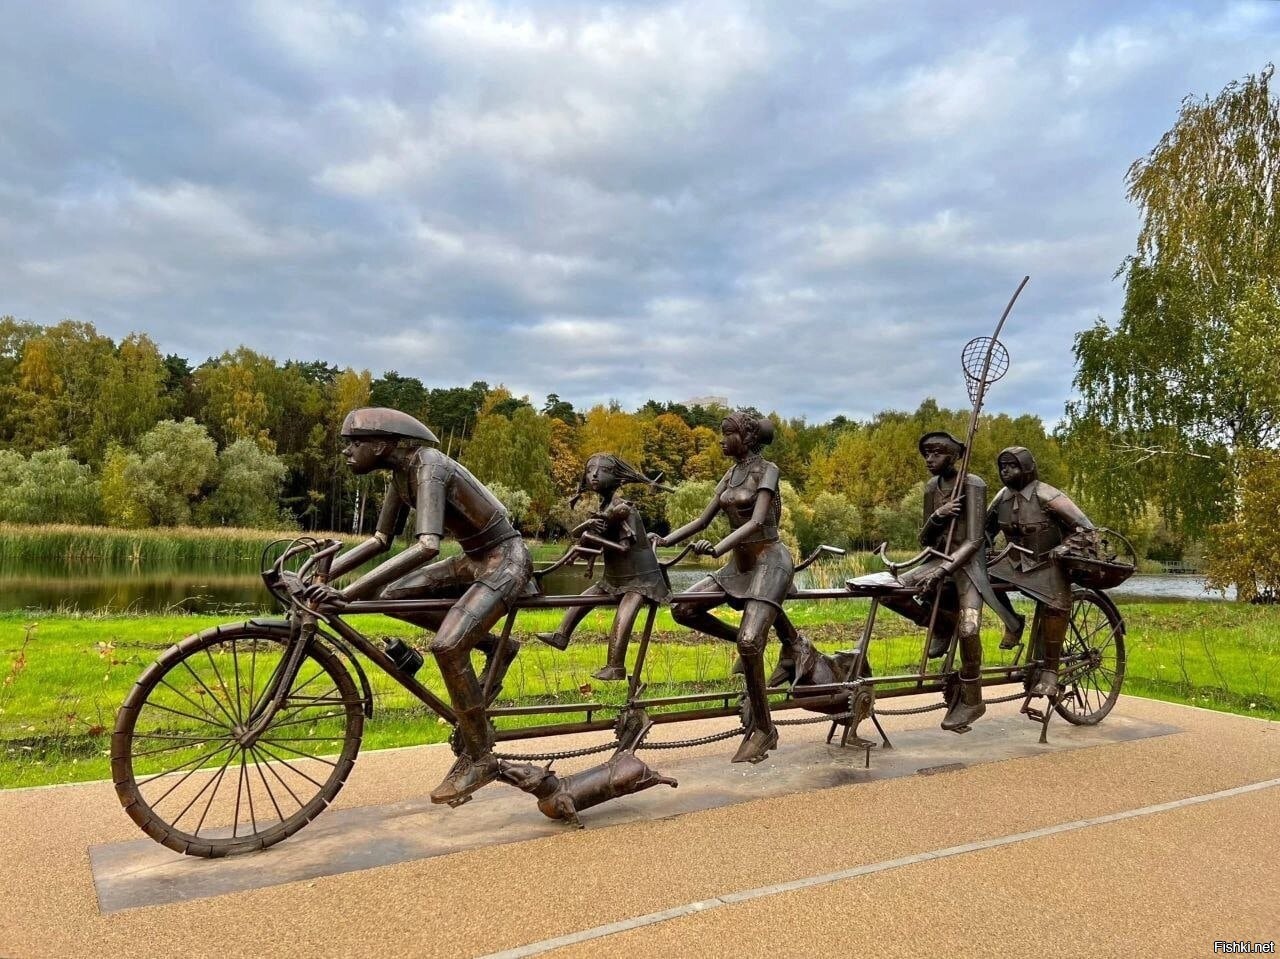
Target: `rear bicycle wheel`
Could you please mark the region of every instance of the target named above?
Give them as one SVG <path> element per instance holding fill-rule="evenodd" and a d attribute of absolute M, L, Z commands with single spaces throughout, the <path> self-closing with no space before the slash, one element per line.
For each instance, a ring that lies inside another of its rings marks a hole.
<path fill-rule="evenodd" d="M 1062 692 L 1054 709 L 1068 722 L 1077 725 L 1096 725 L 1111 711 L 1120 693 L 1126 668 L 1125 624 L 1119 611 L 1109 597 L 1097 590 L 1074 587 L 1070 622 L 1063 646 L 1060 668 Z"/>
<path fill-rule="evenodd" d="M 317 816 L 340 791 L 354 763 L 362 737 L 364 714 L 360 693 L 340 658 L 318 639 L 312 642 L 279 710 L 258 740 L 247 746 L 238 737 L 254 708 L 263 698 L 288 646 L 288 627 L 249 623 L 212 628 L 180 641 L 143 672 L 120 708 L 112 739 L 112 773 L 118 797 L 129 816 L 154 840 L 185 855 L 219 857 L 262 849 L 292 835 Z"/>

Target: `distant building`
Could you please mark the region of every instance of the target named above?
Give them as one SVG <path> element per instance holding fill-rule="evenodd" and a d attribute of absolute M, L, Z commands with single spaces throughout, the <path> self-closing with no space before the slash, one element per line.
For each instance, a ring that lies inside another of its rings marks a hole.
<path fill-rule="evenodd" d="M 683 401 L 683 405 L 687 407 L 701 406 L 706 407 L 716 406 L 723 407 L 729 407 L 728 398 L 724 396 L 713 396 L 692 397 Z"/>

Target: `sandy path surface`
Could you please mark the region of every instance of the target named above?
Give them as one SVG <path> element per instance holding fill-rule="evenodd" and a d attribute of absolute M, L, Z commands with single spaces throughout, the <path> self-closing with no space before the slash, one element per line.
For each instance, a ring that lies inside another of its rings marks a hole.
<path fill-rule="evenodd" d="M 669 818 L 580 831 L 188 902 L 100 914 L 90 868 L 88 846 L 139 839 L 140 833 L 119 807 L 109 782 L 0 792 L 0 956 L 474 956 L 509 949 L 706 899 L 917 854 L 1280 779 L 1280 725 L 1126 697 L 1115 713 L 1180 727 L 1173 735 L 972 766 L 945 774 L 885 780 L 756 801 Z M 915 864 L 714 909 L 555 950 L 551 955 L 833 955 L 1045 955 L 1047 949 L 1075 955 L 1212 956 L 1214 939 L 1280 941 L 1280 788 L 1270 788 Z M 364 755 L 335 806 L 352 807 L 413 799 L 431 788 L 450 763 L 447 748 L 432 746 Z M 891 719 L 890 730 L 933 726 L 938 714 Z M 820 738 L 823 726 L 784 730 L 784 737 Z M 732 746 L 721 742 L 702 750 L 727 759 Z M 956 737 L 956 759 L 964 760 L 964 738 Z M 1034 908 L 1040 890 L 1048 905 Z"/>

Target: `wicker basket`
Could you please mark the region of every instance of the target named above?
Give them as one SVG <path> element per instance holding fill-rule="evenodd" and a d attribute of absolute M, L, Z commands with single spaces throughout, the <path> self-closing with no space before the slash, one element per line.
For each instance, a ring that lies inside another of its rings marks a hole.
<path fill-rule="evenodd" d="M 1068 552 L 1061 554 L 1057 558 L 1071 582 L 1084 587 L 1104 590 L 1116 587 L 1131 577 L 1136 570 L 1136 554 L 1128 540 L 1123 536 L 1110 529 L 1100 528 L 1099 550 L 1094 554 Z M 1117 554 L 1111 548 L 1111 537 L 1123 542 L 1126 553 Z"/>

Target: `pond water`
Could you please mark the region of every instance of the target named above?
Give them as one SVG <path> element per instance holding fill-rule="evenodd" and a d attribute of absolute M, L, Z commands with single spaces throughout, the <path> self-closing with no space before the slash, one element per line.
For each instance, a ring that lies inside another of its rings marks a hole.
<path fill-rule="evenodd" d="M 108 609 L 142 612 L 185 611 L 195 613 L 248 613 L 272 608 L 273 601 L 256 573 L 226 569 L 160 572 L 136 570 L 10 572 L 0 570 L 0 611 L 66 609 L 86 611 Z M 1110 594 L 1119 602 L 1209 600 L 1235 599 L 1233 590 L 1224 595 L 1206 590 L 1204 577 L 1185 575 L 1143 575 L 1135 576 Z M 582 592 L 590 583 L 582 566 L 557 571 L 543 581 L 547 594 L 570 595 Z M 671 570 L 672 587 L 678 590 L 686 588 L 714 567 L 690 567 Z M 798 586 L 808 586 L 807 575 L 802 572 Z"/>

